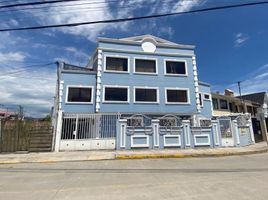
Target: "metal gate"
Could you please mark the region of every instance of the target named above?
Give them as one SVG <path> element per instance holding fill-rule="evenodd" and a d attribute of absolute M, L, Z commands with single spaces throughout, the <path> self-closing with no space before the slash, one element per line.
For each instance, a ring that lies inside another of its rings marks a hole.
<path fill-rule="evenodd" d="M 222 142 L 222 146 L 234 146 L 234 139 L 232 131 L 231 118 L 227 117 L 223 117 L 218 119 L 219 121 L 221 134 Z"/>
<path fill-rule="evenodd" d="M 114 114 L 78 114 L 64 113 L 63 116 L 61 136 L 60 145 L 60 151 L 71 150 L 83 150 L 104 149 L 115 149 L 116 124 L 119 116 Z"/>

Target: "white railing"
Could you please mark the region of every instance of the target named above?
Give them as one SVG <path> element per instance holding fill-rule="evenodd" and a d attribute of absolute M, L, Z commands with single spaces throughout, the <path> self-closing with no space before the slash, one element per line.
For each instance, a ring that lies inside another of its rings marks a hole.
<path fill-rule="evenodd" d="M 64 113 L 63 116 L 61 136 L 61 140 L 83 140 L 88 139 L 115 138 L 116 134 L 116 126 L 119 115 L 113 114 L 82 114 Z"/>

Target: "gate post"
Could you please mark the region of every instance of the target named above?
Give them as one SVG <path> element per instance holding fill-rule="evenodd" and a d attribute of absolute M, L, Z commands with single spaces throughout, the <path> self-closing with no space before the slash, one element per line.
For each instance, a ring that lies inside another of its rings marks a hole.
<path fill-rule="evenodd" d="M 154 119 L 152 120 L 153 132 L 153 147 L 155 148 L 159 148 L 159 119 Z"/>
<path fill-rule="evenodd" d="M 238 125 L 237 120 L 233 120 L 232 123 L 232 129 L 234 130 L 232 130 L 235 136 L 236 141 L 236 145 L 234 146 L 240 145 L 240 139 Z"/>
<path fill-rule="evenodd" d="M 125 149 L 126 147 L 126 133 L 127 123 L 127 119 L 120 119 L 118 120 L 119 128 L 117 129 L 116 140 L 116 149 Z"/>
<path fill-rule="evenodd" d="M 191 135 L 190 137 L 191 133 L 190 124 L 190 120 L 182 120 L 183 131 L 184 133 L 185 143 L 185 147 L 191 147 Z"/>
<path fill-rule="evenodd" d="M 61 131 L 62 129 L 62 112 L 60 109 L 58 112 L 57 122 L 56 129 L 55 145 L 54 151 L 57 152 L 59 152 L 60 148 Z"/>
<path fill-rule="evenodd" d="M 255 143 L 255 141 L 253 129 L 251 117 L 250 119 L 249 117 L 248 121 L 250 133 L 251 140 L 254 145 Z"/>
<path fill-rule="evenodd" d="M 220 135 L 219 124 L 217 120 L 213 120 L 211 121 L 212 125 L 212 132 L 214 145 L 212 146 L 221 146 L 220 143 L 221 145 L 220 139 Z"/>

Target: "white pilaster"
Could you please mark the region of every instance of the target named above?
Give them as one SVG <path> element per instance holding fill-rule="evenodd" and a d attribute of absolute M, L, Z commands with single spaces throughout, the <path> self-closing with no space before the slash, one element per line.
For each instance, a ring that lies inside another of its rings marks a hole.
<path fill-rule="evenodd" d="M 55 146 L 54 148 L 55 152 L 59 152 L 60 148 L 61 130 L 62 132 L 62 112 L 60 109 L 58 112 L 57 120 L 56 133 L 55 142 Z"/>
<path fill-rule="evenodd" d="M 198 75 L 196 61 L 196 57 L 194 56 L 192 56 L 193 73 L 194 78 L 194 82 L 195 94 L 196 102 L 197 112 L 200 113 L 201 111 L 201 109 L 199 97 L 199 90 L 198 79 Z"/>
<path fill-rule="evenodd" d="M 97 65 L 98 63 L 97 70 L 97 80 L 96 95 L 96 112 L 99 112 L 100 110 L 101 94 L 101 84 L 102 68 L 103 61 L 102 56 L 102 50 L 98 50 L 98 60 Z"/>

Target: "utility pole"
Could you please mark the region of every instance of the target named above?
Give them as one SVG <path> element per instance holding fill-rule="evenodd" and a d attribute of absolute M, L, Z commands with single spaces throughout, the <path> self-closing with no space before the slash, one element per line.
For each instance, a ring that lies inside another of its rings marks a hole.
<path fill-rule="evenodd" d="M 245 113 L 244 109 L 245 110 L 244 102 L 242 98 L 241 91 L 241 81 L 236 82 L 238 83 L 239 92 L 240 98 L 241 103 L 243 108 L 243 113 Z"/>
<path fill-rule="evenodd" d="M 23 109 L 23 108 L 20 104 L 19 106 L 18 119 L 21 120 L 23 119 L 23 114 L 24 116 Z"/>

